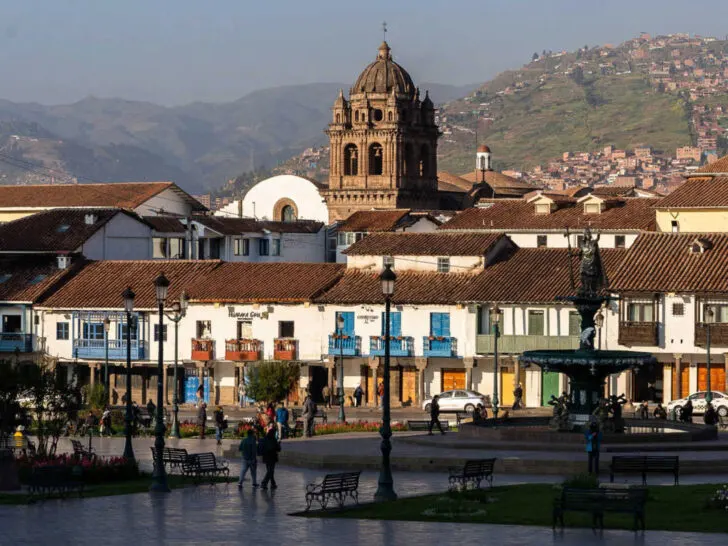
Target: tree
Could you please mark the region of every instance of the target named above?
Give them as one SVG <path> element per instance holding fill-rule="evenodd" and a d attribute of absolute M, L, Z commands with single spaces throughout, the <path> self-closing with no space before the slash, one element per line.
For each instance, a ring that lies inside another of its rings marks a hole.
<path fill-rule="evenodd" d="M 25 425 L 28 423 L 27 416 L 25 409 L 21 403 L 21 393 L 23 390 L 20 380 L 20 376 L 16 367 L 9 360 L 0 361 L 0 437 L 8 436 L 12 434 L 18 425 Z"/>
<path fill-rule="evenodd" d="M 277 402 L 285 400 L 299 378 L 300 374 L 300 367 L 297 363 L 283 362 L 267 362 L 254 367 L 249 367 L 246 372 L 246 392 L 248 396 L 257 402 Z"/>

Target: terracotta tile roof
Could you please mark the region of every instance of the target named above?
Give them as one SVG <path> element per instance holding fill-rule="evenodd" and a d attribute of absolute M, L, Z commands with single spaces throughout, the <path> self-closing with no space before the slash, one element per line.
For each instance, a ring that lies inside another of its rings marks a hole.
<path fill-rule="evenodd" d="M 601 185 L 593 186 L 591 193 L 596 196 L 601 197 L 617 197 L 632 198 L 649 196 L 654 197 L 663 197 L 660 193 L 650 190 L 648 190 L 634 186 Z"/>
<path fill-rule="evenodd" d="M 651 233 L 640 235 L 628 251 L 626 259 L 615 275 L 612 284 L 613 289 L 620 291 L 677 292 L 690 292 L 694 293 L 709 292 L 728 292 L 728 234 L 696 234 Z M 697 239 L 707 241 L 709 246 L 704 253 L 694 253 L 689 250 Z"/>
<path fill-rule="evenodd" d="M 719 176 L 721 177 L 693 177 L 689 178 L 681 185 L 658 202 L 654 206 L 661 209 L 666 208 L 701 208 L 728 207 L 728 177 Z"/>
<path fill-rule="evenodd" d="M 441 171 L 437 173 L 438 181 L 438 190 L 444 192 L 451 192 L 466 193 L 471 190 L 473 183 L 461 177 L 445 171 Z"/>
<path fill-rule="evenodd" d="M 486 183 L 497 190 L 509 188 L 512 189 L 520 189 L 528 191 L 533 191 L 536 187 L 526 182 L 506 175 L 497 171 L 489 170 L 483 172 L 479 170 L 474 170 L 458 176 L 471 184 L 478 184 L 482 182 L 484 173 Z"/>
<path fill-rule="evenodd" d="M 71 277 L 84 262 L 79 262 L 64 270 L 58 269 L 55 258 L 35 256 L 29 257 L 6 259 L 0 260 L 0 301 L 35 303 L 56 286 L 61 283 L 67 278 Z"/>
<path fill-rule="evenodd" d="M 193 216 L 191 219 L 222 235 L 239 235 L 245 233 L 261 233 L 265 230 L 276 233 L 317 233 L 324 227 L 323 223 L 310 220 L 298 220 L 294 222 L 282 222 L 258 220 L 251 218 L 241 218 L 210 216 Z M 151 224 L 158 233 L 185 233 L 185 227 L 181 218 L 168 216 L 145 216 L 144 220 Z"/>
<path fill-rule="evenodd" d="M 144 221 L 151 225 L 154 230 L 159 233 L 184 233 L 185 227 L 182 223 L 180 217 L 174 216 L 143 216 Z"/>
<path fill-rule="evenodd" d="M 89 238 L 114 217 L 119 214 L 127 214 L 141 222 L 141 218 L 133 214 L 117 209 L 54 209 L 44 211 L 0 225 L 0 252 L 50 252 L 67 253 L 77 251 Z M 96 218 L 92 224 L 86 224 L 86 217 L 92 213 Z"/>
<path fill-rule="evenodd" d="M 408 215 L 410 209 L 392 209 L 390 210 L 377 210 L 359 211 L 355 212 L 339 225 L 338 231 L 345 232 L 366 232 L 389 231 L 393 231 L 400 221 Z"/>
<path fill-rule="evenodd" d="M 344 253 L 350 256 L 363 255 L 422 256 L 484 256 L 487 252 L 504 235 L 495 233 L 479 234 L 454 234 L 438 232 L 434 233 L 377 233 L 371 234 L 349 247 Z"/>
<path fill-rule="evenodd" d="M 658 200 L 645 198 L 616 200 L 600 214 L 584 214 L 583 204 L 569 203 L 560 204 L 558 208 L 550 214 L 535 214 L 535 204 L 519 200 L 493 200 L 491 206 L 486 208 L 477 207 L 464 210 L 448 222 L 440 226 L 439 230 L 553 230 L 562 231 L 566 228 L 577 229 L 589 226 L 593 228 L 607 230 L 653 230 L 655 226 L 655 213 L 652 207 Z"/>
<path fill-rule="evenodd" d="M 715 161 L 698 169 L 695 173 L 697 176 L 700 173 L 728 173 L 728 156 L 723 156 Z"/>
<path fill-rule="evenodd" d="M 0 186 L 0 208 L 49 207 L 112 207 L 134 209 L 161 192 L 167 189 L 172 189 L 186 196 L 191 200 L 196 201 L 172 182 L 120 182 L 101 184 L 75 184 L 29 185 L 25 186 L 9 185 Z M 197 210 L 206 210 L 202 204 L 197 202 Z"/>

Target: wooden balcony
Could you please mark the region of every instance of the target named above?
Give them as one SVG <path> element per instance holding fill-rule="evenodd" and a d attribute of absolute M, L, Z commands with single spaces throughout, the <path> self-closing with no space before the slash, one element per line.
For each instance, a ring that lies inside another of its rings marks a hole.
<path fill-rule="evenodd" d="M 238 339 L 236 340 L 226 340 L 225 359 L 231 361 L 255 361 L 262 360 L 263 350 L 263 342 L 256 339 Z"/>
<path fill-rule="evenodd" d="M 296 360 L 298 356 L 298 340 L 294 338 L 276 338 L 274 341 L 274 360 Z"/>
<path fill-rule="evenodd" d="M 728 323 L 713 323 L 710 325 L 711 343 L 711 347 L 728 347 Z M 707 343 L 707 327 L 706 323 L 696 323 L 695 328 L 695 337 L 694 342 L 696 346 L 705 347 Z"/>
<path fill-rule="evenodd" d="M 215 344 L 214 340 L 208 339 L 192 339 L 192 345 L 191 356 L 192 360 L 205 361 L 209 361 L 214 359 L 214 352 Z"/>
<path fill-rule="evenodd" d="M 658 345 L 658 323 L 654 322 L 634 322 L 624 321 L 619 323 L 619 337 L 618 341 L 620 345 L 629 346 L 641 346 L 652 347 Z"/>

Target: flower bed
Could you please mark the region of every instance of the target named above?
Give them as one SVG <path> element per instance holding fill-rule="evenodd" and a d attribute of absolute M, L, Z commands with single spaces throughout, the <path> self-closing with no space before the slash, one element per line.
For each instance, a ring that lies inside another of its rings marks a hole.
<path fill-rule="evenodd" d="M 322 435 L 342 433 L 353 432 L 378 432 L 381 426 L 381 422 L 375 421 L 359 421 L 361 422 L 336 423 L 316 425 L 314 431 L 314 435 Z M 391 423 L 391 431 L 404 431 L 408 429 L 404 423 Z"/>
<path fill-rule="evenodd" d="M 30 457 L 22 455 L 16 459 L 20 482 L 25 484 L 29 483 L 33 469 L 46 466 L 62 466 L 71 468 L 81 481 L 87 484 L 95 484 L 129 480 L 139 477 L 139 471 L 136 462 L 120 457 L 85 459 L 80 460 L 71 454 L 64 454 L 48 457 Z"/>

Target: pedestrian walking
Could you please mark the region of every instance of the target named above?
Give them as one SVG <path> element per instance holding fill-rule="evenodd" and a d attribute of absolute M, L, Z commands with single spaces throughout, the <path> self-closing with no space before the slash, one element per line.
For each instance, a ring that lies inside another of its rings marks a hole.
<path fill-rule="evenodd" d="M 719 420 L 718 414 L 711 402 L 708 406 L 704 414 L 704 423 L 707 425 L 714 425 L 718 424 Z"/>
<path fill-rule="evenodd" d="M 517 387 L 515 388 L 513 393 L 514 395 L 514 402 L 511 409 L 515 410 L 520 409 L 522 406 L 523 391 L 522 384 L 518 383 Z"/>
<path fill-rule="evenodd" d="M 266 473 L 261 484 L 261 489 L 267 490 L 269 482 L 271 489 L 276 489 L 277 485 L 275 479 L 275 466 L 278 461 L 278 454 L 281 450 L 280 444 L 275 437 L 275 431 L 271 429 L 266 435 L 264 439 L 262 451 L 262 458 L 266 468 Z"/>
<path fill-rule="evenodd" d="M 586 451 L 588 455 L 588 473 L 598 475 L 599 471 L 599 458 L 602 435 L 597 422 L 592 422 L 589 426 L 588 430 L 584 433 L 586 442 Z"/>
<path fill-rule="evenodd" d="M 384 404 L 384 386 L 383 382 L 380 382 L 377 389 L 379 407 L 382 408 Z"/>
<path fill-rule="evenodd" d="M 241 469 L 238 484 L 238 488 L 241 489 L 245 480 L 245 476 L 248 471 L 250 471 L 254 488 L 258 488 L 257 477 L 257 442 L 253 430 L 249 429 L 246 434 L 245 438 L 241 441 L 238 448 L 241 453 L 242 461 Z"/>
<path fill-rule="evenodd" d="M 239 406 L 243 409 L 246 405 L 246 387 L 244 379 L 241 379 L 238 389 L 239 401 Z"/>
<path fill-rule="evenodd" d="M 322 395 L 324 403 L 324 407 L 327 408 L 331 408 L 331 406 L 330 389 L 328 385 L 324 385 L 322 389 Z"/>
<path fill-rule="evenodd" d="M 197 419 L 198 425 L 200 428 L 200 435 L 201 439 L 205 439 L 207 414 L 206 407 L 206 403 L 202 402 L 199 406 L 198 410 Z"/>
<path fill-rule="evenodd" d="M 646 420 L 649 418 L 649 410 L 648 403 L 647 401 L 643 401 L 640 405 L 639 407 L 638 414 L 639 419 Z"/>
<path fill-rule="evenodd" d="M 204 402 L 204 389 L 202 384 L 200 384 L 197 389 L 196 393 L 197 407 L 199 408 Z"/>
<path fill-rule="evenodd" d="M 304 423 L 304 436 L 308 437 L 312 437 L 314 433 L 314 420 L 317 409 L 316 406 L 311 397 L 308 393 L 304 401 L 302 416 Z"/>
<path fill-rule="evenodd" d="M 220 445 L 223 443 L 221 442 L 224 430 L 226 428 L 224 414 L 223 409 L 219 404 L 214 412 L 214 419 L 216 431 L 216 436 L 217 444 Z"/>
<path fill-rule="evenodd" d="M 111 410 L 108 404 L 105 408 L 101 418 L 100 431 L 100 435 L 108 434 L 109 436 L 113 435 L 112 423 L 111 418 Z"/>
<path fill-rule="evenodd" d="M 289 413 L 287 409 L 283 403 L 281 403 L 276 411 L 276 423 L 279 441 L 288 437 L 288 425 Z"/>
<path fill-rule="evenodd" d="M 362 384 L 357 384 L 357 385 L 354 391 L 353 395 L 355 402 L 355 407 L 361 407 L 361 403 L 363 395 L 363 391 L 361 385 Z"/>
<path fill-rule="evenodd" d="M 435 395 L 430 404 L 430 420 L 428 428 L 428 435 L 433 435 L 432 430 L 435 423 L 441 434 L 444 435 L 445 433 L 442 428 L 439 418 L 440 409 L 439 404 L 439 396 Z"/>

